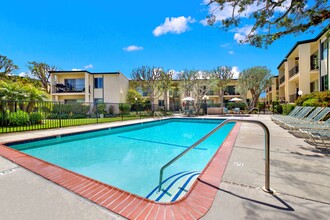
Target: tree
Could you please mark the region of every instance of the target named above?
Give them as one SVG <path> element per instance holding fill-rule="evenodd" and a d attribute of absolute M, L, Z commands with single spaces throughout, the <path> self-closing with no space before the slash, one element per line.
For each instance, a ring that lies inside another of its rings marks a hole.
<path fill-rule="evenodd" d="M 250 30 L 241 43 L 249 43 L 254 46 L 259 47 L 270 45 L 276 40 L 288 34 L 298 34 L 306 31 L 311 28 L 319 25 L 326 21 L 329 21 L 330 15 L 329 7 L 329 2 L 325 0 L 304 1 L 300 0 L 260 0 L 256 1 L 250 0 L 210 0 L 208 4 L 210 7 L 210 13 L 207 18 L 208 24 L 213 25 L 217 23 L 217 21 L 221 20 L 223 26 L 227 31 L 231 26 L 237 27 L 241 25 L 242 21 L 251 20 L 253 24 Z M 231 11 L 230 15 L 226 17 L 226 13 L 221 14 L 222 11 Z"/>
<path fill-rule="evenodd" d="M 218 93 L 220 101 L 221 106 L 223 106 L 224 91 L 226 87 L 230 82 L 233 77 L 234 73 L 232 72 L 232 68 L 227 66 L 219 66 L 211 72 L 211 78 L 215 81 L 214 85 L 214 90 Z"/>
<path fill-rule="evenodd" d="M 6 57 L 7 56 L 0 55 L 0 76 L 5 76 L 12 73 L 14 70 L 18 69 L 18 66 L 14 64 L 12 60 Z"/>
<path fill-rule="evenodd" d="M 213 86 L 213 80 L 210 79 L 210 73 L 206 71 L 186 70 L 185 70 L 178 75 L 179 83 L 179 88 L 181 91 L 185 96 L 185 97 L 189 97 L 193 95 L 195 99 L 195 105 L 197 113 L 199 112 L 201 105 L 202 98 L 210 91 Z"/>
<path fill-rule="evenodd" d="M 135 85 L 139 87 L 144 91 L 148 93 L 151 104 L 151 110 L 154 111 L 154 106 L 153 106 L 155 99 L 157 99 L 162 94 L 163 90 L 161 84 L 161 79 L 163 70 L 161 68 L 157 67 L 155 67 L 143 66 L 132 70 L 131 77 L 134 82 Z"/>
<path fill-rule="evenodd" d="M 196 77 L 195 71 L 184 70 L 178 74 L 179 85 L 179 89 L 182 94 L 184 94 L 185 97 L 190 97 L 191 95 L 191 90 L 194 84 Z"/>
<path fill-rule="evenodd" d="M 142 95 L 135 89 L 130 88 L 127 92 L 126 99 L 126 101 L 130 104 L 136 104 L 134 103 L 138 102 L 140 103 L 144 101 Z M 137 100 L 134 99 L 136 98 Z"/>
<path fill-rule="evenodd" d="M 171 89 L 172 83 L 173 71 L 168 71 L 166 72 L 161 72 L 161 76 L 160 81 L 161 79 L 161 84 L 164 95 L 164 108 L 165 114 L 168 106 L 167 100 L 168 98 L 167 94 L 170 89 Z"/>
<path fill-rule="evenodd" d="M 262 92 L 264 92 L 266 88 L 270 85 L 271 85 L 271 78 L 272 76 L 269 69 L 267 67 L 261 66 L 258 66 L 243 70 L 240 74 L 238 80 L 238 84 L 240 89 L 244 89 L 248 88 L 252 95 L 252 99 L 248 108 L 251 109 L 258 106 L 258 100 Z M 239 93 L 242 94 L 244 93 Z"/>
<path fill-rule="evenodd" d="M 214 82 L 211 78 L 211 74 L 209 72 L 205 71 L 195 71 L 194 73 L 192 91 L 194 95 L 195 101 L 196 113 L 198 114 L 201 108 L 201 104 L 204 96 L 214 87 Z"/>
<path fill-rule="evenodd" d="M 14 111 L 15 106 L 15 102 L 18 102 L 19 105 L 21 110 L 26 110 L 29 112 L 31 112 L 34 106 L 36 101 L 41 101 L 48 100 L 49 98 L 48 94 L 44 91 L 37 88 L 34 85 L 30 84 L 23 84 L 20 82 L 10 82 L 0 81 L 0 94 L 1 100 L 8 101 L 8 107 L 11 112 Z M 28 101 L 27 108 L 25 108 L 24 101 Z"/>
<path fill-rule="evenodd" d="M 31 74 L 40 80 L 42 84 L 42 86 L 48 94 L 49 93 L 50 93 L 49 81 L 50 75 L 50 71 L 55 71 L 59 69 L 59 68 L 55 66 L 51 66 L 47 64 L 42 62 L 38 63 L 39 62 L 31 61 L 33 62 L 28 62 L 28 67 L 31 72 Z"/>

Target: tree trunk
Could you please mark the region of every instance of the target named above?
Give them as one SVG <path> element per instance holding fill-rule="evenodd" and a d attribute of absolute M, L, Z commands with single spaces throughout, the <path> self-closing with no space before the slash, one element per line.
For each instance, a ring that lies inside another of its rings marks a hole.
<path fill-rule="evenodd" d="M 220 107 L 224 107 L 224 90 L 222 89 L 218 91 L 220 92 L 218 93 L 219 97 Z"/>

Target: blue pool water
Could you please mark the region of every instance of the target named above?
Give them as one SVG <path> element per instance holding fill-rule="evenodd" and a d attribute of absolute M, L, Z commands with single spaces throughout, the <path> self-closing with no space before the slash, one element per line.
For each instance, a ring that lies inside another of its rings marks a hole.
<path fill-rule="evenodd" d="M 226 125 L 199 145 L 166 169 L 164 173 L 164 177 L 163 192 L 158 193 L 156 189 L 158 185 L 160 168 L 173 158 L 190 146 L 218 125 L 222 120 L 171 119 L 161 121 L 115 128 L 99 131 L 32 142 L 14 145 L 12 147 L 30 155 L 41 159 L 78 173 L 141 196 L 158 201 L 174 201 L 182 197 L 192 184 L 199 174 L 204 168 L 228 134 L 234 125 L 234 123 Z"/>

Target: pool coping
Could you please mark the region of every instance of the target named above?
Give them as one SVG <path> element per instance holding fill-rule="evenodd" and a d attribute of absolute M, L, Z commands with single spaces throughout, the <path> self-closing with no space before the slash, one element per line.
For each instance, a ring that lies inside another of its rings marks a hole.
<path fill-rule="evenodd" d="M 236 124 L 215 154 L 185 196 L 176 202 L 168 203 L 163 203 L 157 202 L 129 193 L 117 188 L 84 176 L 65 169 L 42 160 L 33 157 L 8 147 L 0 143 L 0 155 L 21 166 L 77 194 L 121 216 L 131 219 L 144 219 L 151 218 L 162 219 L 175 218 L 196 219 L 200 218 L 205 215 L 212 205 L 214 199 L 217 192 L 217 188 L 220 184 L 223 175 L 239 130 L 241 123 Z"/>

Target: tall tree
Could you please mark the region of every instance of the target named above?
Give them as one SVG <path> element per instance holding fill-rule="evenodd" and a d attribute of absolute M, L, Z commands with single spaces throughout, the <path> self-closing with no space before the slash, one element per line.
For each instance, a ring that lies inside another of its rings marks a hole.
<path fill-rule="evenodd" d="M 238 80 L 238 84 L 243 88 L 248 88 L 252 95 L 252 99 L 249 106 L 249 109 L 256 107 L 257 107 L 259 97 L 260 97 L 261 93 L 265 91 L 265 90 L 271 83 L 271 77 L 272 75 L 267 67 L 261 66 L 257 66 L 247 69 L 243 70 L 240 74 Z"/>
<path fill-rule="evenodd" d="M 223 26 L 227 30 L 231 27 L 239 27 L 242 23 L 246 24 L 248 19 L 251 23 L 251 27 L 244 39 L 241 40 L 241 43 L 249 43 L 254 46 L 261 47 L 269 45 L 283 36 L 290 34 L 297 34 L 306 31 L 311 28 L 322 24 L 329 25 L 330 13 L 329 9 L 330 5 L 328 0 L 316 0 L 312 1 L 304 0 L 260 0 L 256 1 L 250 0 L 210 0 L 205 2 L 210 8 L 207 20 L 208 24 L 213 25 L 217 23 L 217 21 L 221 21 Z"/>
<path fill-rule="evenodd" d="M 210 91 L 211 91 L 214 86 L 215 81 L 211 79 L 211 75 L 210 72 L 204 71 L 194 71 L 193 74 L 194 72 L 192 91 L 194 95 L 195 101 L 195 106 L 197 115 L 198 114 L 201 108 L 202 101 L 204 96 Z"/>
<path fill-rule="evenodd" d="M 165 114 L 168 107 L 167 98 L 168 100 L 168 92 L 171 88 L 172 84 L 173 71 L 171 71 L 163 72 L 165 71 L 161 72 L 161 84 L 164 96 L 164 108 Z"/>
<path fill-rule="evenodd" d="M 143 66 L 132 70 L 131 77 L 134 82 L 135 85 L 139 87 L 144 91 L 148 93 L 151 104 L 152 111 L 154 111 L 154 101 L 159 97 L 160 97 L 163 91 L 161 84 L 161 80 L 163 71 L 162 68 L 158 67 Z"/>
<path fill-rule="evenodd" d="M 12 60 L 6 57 L 7 56 L 0 55 L 0 76 L 5 76 L 12 73 L 14 70 L 18 69 L 18 66 L 14 64 Z"/>
<path fill-rule="evenodd" d="M 181 72 L 177 75 L 179 82 L 179 89 L 182 94 L 184 94 L 185 97 L 190 97 L 191 95 L 191 91 L 197 76 L 196 73 L 196 71 L 190 70 L 185 70 Z"/>
<path fill-rule="evenodd" d="M 232 68 L 227 66 L 219 66 L 211 72 L 211 78 L 215 81 L 214 85 L 214 90 L 218 93 L 220 101 L 221 106 L 223 106 L 224 92 L 224 91 L 226 87 L 230 82 L 233 77 L 234 73 L 233 71 L 232 73 Z"/>
<path fill-rule="evenodd" d="M 31 72 L 31 74 L 41 81 L 43 87 L 47 93 L 50 93 L 49 81 L 50 75 L 50 71 L 55 71 L 59 69 L 58 67 L 49 65 L 43 62 L 37 63 L 39 62 L 32 61 L 30 62 L 28 62 L 28 67 Z"/>

